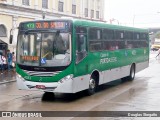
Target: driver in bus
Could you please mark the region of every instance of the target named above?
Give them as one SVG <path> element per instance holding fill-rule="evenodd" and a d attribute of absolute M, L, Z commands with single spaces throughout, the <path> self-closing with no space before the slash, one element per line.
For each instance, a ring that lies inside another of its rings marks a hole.
<path fill-rule="evenodd" d="M 60 31 L 57 31 L 56 36 L 55 34 L 54 47 L 55 50 L 53 51 L 56 52 L 58 54 L 65 54 L 65 50 L 66 51 L 64 42 L 60 33 Z"/>

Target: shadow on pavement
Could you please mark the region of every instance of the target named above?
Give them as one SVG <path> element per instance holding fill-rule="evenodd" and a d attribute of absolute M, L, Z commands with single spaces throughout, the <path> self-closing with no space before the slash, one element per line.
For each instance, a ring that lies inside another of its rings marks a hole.
<path fill-rule="evenodd" d="M 42 95 L 42 99 L 40 99 L 44 102 L 72 102 L 83 98 L 88 96 L 88 97 L 90 96 L 88 95 L 87 94 L 85 90 L 80 92 L 75 93 L 71 94 L 73 93 L 55 93 L 55 94 L 51 92 L 47 92 Z M 95 95 L 101 92 L 102 92 L 107 89 L 111 88 L 115 86 L 117 86 L 121 84 L 123 84 L 121 80 L 122 79 L 119 79 L 105 84 L 104 85 L 100 85 L 97 90 L 95 94 Z M 93 96 L 94 98 L 94 95 Z"/>

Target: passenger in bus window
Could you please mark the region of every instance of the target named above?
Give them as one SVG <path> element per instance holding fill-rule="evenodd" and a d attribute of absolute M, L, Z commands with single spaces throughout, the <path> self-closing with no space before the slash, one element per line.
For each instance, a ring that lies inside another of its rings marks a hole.
<path fill-rule="evenodd" d="M 116 45 L 115 48 L 117 51 L 119 49 L 118 45 Z"/>
<path fill-rule="evenodd" d="M 131 49 L 133 48 L 133 45 L 131 44 L 127 44 L 126 48 Z"/>
<path fill-rule="evenodd" d="M 110 46 L 109 50 L 114 50 L 115 49 L 114 46 Z"/>
<path fill-rule="evenodd" d="M 64 42 L 60 33 L 59 31 L 56 36 L 54 37 L 56 37 L 54 43 L 54 47 L 56 54 L 64 54 L 65 52 L 65 47 Z"/>
<path fill-rule="evenodd" d="M 116 50 L 120 49 L 119 48 L 118 42 L 116 41 L 114 45 L 115 47 L 114 46 L 115 50 Z"/>

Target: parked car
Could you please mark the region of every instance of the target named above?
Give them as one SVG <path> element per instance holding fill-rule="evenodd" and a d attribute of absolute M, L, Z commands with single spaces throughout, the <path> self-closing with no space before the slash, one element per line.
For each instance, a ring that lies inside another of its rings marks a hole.
<path fill-rule="evenodd" d="M 151 46 L 151 50 L 154 51 L 158 51 L 160 49 L 160 45 L 158 44 L 154 44 Z"/>
<path fill-rule="evenodd" d="M 158 51 L 158 48 L 151 48 L 152 51 Z"/>

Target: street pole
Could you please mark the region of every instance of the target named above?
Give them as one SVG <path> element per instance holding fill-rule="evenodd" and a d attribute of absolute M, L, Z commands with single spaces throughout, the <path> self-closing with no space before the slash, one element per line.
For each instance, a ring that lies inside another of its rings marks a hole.
<path fill-rule="evenodd" d="M 111 25 L 113 21 L 117 21 L 118 26 L 119 25 L 119 21 L 116 19 L 112 18 L 111 20 L 110 18 L 110 23 Z"/>
<path fill-rule="evenodd" d="M 42 19 L 45 19 L 46 14 L 43 10 L 42 15 Z"/>
<path fill-rule="evenodd" d="M 133 27 L 134 27 L 135 15 L 133 15 Z"/>

